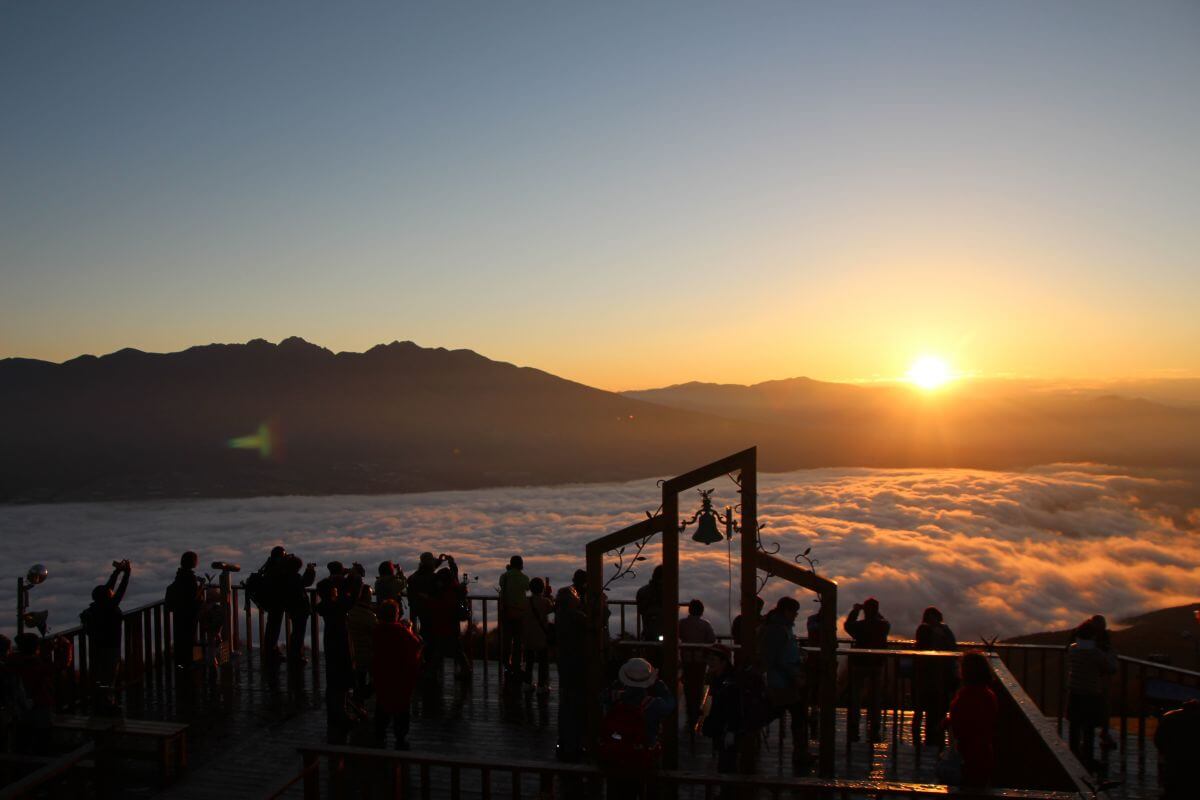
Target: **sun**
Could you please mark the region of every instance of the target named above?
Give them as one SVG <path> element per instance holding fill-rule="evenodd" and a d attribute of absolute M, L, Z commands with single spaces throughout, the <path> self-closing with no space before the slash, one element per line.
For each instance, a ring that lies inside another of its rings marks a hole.
<path fill-rule="evenodd" d="M 930 390 L 938 388 L 952 379 L 952 375 L 949 367 L 945 360 L 935 356 L 925 355 L 917 359 L 911 366 L 906 375 L 908 381 L 923 389 Z"/>

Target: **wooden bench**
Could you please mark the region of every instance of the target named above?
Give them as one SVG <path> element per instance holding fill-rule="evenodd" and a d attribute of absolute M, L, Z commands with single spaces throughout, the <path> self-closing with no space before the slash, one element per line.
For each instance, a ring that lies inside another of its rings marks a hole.
<path fill-rule="evenodd" d="M 187 749 L 186 732 L 189 725 L 177 723 L 112 717 L 98 717 L 59 715 L 54 718 L 54 727 L 58 729 L 79 732 L 90 736 L 103 746 L 136 757 L 148 758 L 158 761 L 163 785 L 172 782 L 187 766 Z M 148 754 L 139 744 L 148 741 L 153 743 L 152 753 Z"/>

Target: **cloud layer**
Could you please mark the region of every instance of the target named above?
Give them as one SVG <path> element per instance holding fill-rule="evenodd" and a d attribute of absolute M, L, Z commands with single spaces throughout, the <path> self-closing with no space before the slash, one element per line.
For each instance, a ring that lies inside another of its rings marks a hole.
<path fill-rule="evenodd" d="M 1091 465 L 1052 465 L 1027 471 L 826 469 L 760 476 L 760 518 L 768 523 L 763 539 L 781 544 L 781 555 L 795 554 L 811 544 L 820 572 L 839 581 L 840 612 L 869 595 L 878 596 L 897 636 L 910 636 L 925 605 L 938 605 L 963 640 L 1063 627 L 1097 611 L 1114 618 L 1195 600 L 1200 578 L 1200 482 L 1194 474 L 1130 471 Z M 43 562 L 52 578 L 33 592 L 33 608 L 50 608 L 53 629 L 74 625 L 92 586 L 104 580 L 111 560 L 130 557 L 135 569 L 125 607 L 160 599 L 183 549 L 197 549 L 203 562 L 233 560 L 252 570 L 280 542 L 309 561 L 360 560 L 372 571 L 382 558 L 397 559 L 410 571 L 422 549 L 456 554 L 463 571 L 484 576 L 477 589 L 489 592 L 511 553 L 523 553 L 528 571 L 562 584 L 582 562 L 585 541 L 634 522 L 659 504 L 654 482 L 376 496 L 301 497 L 1 507 L 0 558 L 10 576 L 0 583 L 0 608 L 14 608 L 14 580 L 33 562 Z M 684 541 L 681 597 L 701 596 L 721 628 L 726 621 L 727 569 L 725 546 L 708 547 Z M 648 572 L 613 588 L 613 597 L 631 597 Z M 736 502 L 732 484 L 715 483 L 717 504 Z M 763 592 L 770 602 L 788 588 L 775 579 Z M 659 558 L 656 543 L 647 548 L 648 566 Z M 697 498 L 684 497 L 684 510 Z"/>

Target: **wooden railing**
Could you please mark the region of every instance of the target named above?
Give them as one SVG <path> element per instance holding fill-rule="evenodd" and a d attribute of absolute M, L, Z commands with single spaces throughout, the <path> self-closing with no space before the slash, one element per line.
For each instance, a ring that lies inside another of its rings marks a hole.
<path fill-rule="evenodd" d="M 42 794 L 44 790 L 59 781 L 69 780 L 84 760 L 94 756 L 96 748 L 94 742 L 88 742 L 65 754 L 54 758 L 39 758 L 31 760 L 41 766 L 16 780 L 0 788 L 0 800 L 15 800 L 19 798 L 32 797 Z"/>
<path fill-rule="evenodd" d="M 1041 790 L 1006 790 L 970 789 L 890 781 L 768 777 L 665 771 L 654 772 L 641 781 L 628 775 L 612 776 L 594 766 L 527 761 L 513 761 L 339 746 L 299 747 L 303 770 L 268 798 L 285 798 L 298 787 L 304 800 L 366 796 L 367 791 L 383 789 L 388 796 L 429 798 L 436 792 L 455 800 L 465 797 L 498 798 L 603 798 L 616 780 L 622 797 L 650 797 L 667 796 L 709 799 L 724 791 L 731 796 L 779 796 L 784 793 L 809 798 L 843 798 L 854 796 L 918 798 L 931 797 L 959 800 L 992 800 L 1000 797 L 1015 800 L 1078 800 L 1078 793 Z"/>
<path fill-rule="evenodd" d="M 1109 708 L 1121 753 L 1120 768 L 1126 769 L 1126 750 L 1135 742 L 1138 771 L 1143 773 L 1156 719 L 1164 708 L 1146 688 L 1162 684 L 1179 691 L 1200 694 L 1200 672 L 1120 655 L 1118 672 L 1110 681 Z M 127 687 L 137 687 L 146 681 L 172 681 L 172 617 L 161 600 L 126 611 L 122 640 L 122 683 Z M 996 643 L 993 650 L 1039 711 L 1055 721 L 1060 735 L 1064 732 L 1066 701 L 1066 650 L 1062 646 Z M 465 647 L 469 657 L 483 661 L 485 681 L 494 667 L 497 681 L 503 679 L 499 640 L 503 623 L 499 614 L 499 598 L 493 595 L 471 595 L 472 621 L 464 626 Z M 229 593 L 227 635 L 231 651 L 249 655 L 263 643 L 267 614 L 247 601 L 243 587 L 233 584 Z M 54 633 L 73 643 L 74 667 L 58 676 L 57 703 L 61 711 L 76 707 L 87 697 L 90 673 L 90 650 L 81 626 Z M 909 642 L 892 641 L 885 673 L 886 697 L 911 698 L 911 672 L 923 653 L 903 649 Z M 642 629 L 634 600 L 614 599 L 608 603 L 612 613 L 609 622 L 610 635 L 618 646 L 653 647 L 653 643 L 634 642 Z M 321 620 L 312 612 L 306 622 L 311 674 L 315 685 L 320 683 Z M 293 633 L 286 621 L 281 634 L 282 646 Z M 911 707 L 898 701 L 888 708 L 894 712 Z M 969 642 L 960 644 L 961 650 L 984 646 Z M 252 657 L 243 659 L 247 669 L 252 668 Z M 843 659 L 851 656 L 839 650 Z"/>

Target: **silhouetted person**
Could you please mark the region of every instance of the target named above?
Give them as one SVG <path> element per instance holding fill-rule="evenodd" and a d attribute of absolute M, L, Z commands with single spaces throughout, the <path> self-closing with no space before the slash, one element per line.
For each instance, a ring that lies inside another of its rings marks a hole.
<path fill-rule="evenodd" d="M 525 615 L 526 597 L 529 590 L 530 579 L 523 573 L 523 558 L 518 555 L 512 555 L 504 573 L 499 580 L 499 602 L 502 631 L 501 646 L 501 661 L 504 666 L 506 679 L 520 680 L 523 676 L 522 659 L 522 621 Z"/>
<path fill-rule="evenodd" d="M 560 760 L 578 761 L 583 750 L 585 716 L 586 666 L 585 650 L 588 631 L 588 620 L 585 602 L 587 582 L 587 571 L 581 569 L 574 572 L 571 585 L 560 589 L 555 599 L 556 634 L 558 642 L 557 659 L 559 708 L 557 753 Z"/>
<path fill-rule="evenodd" d="M 308 663 L 303 654 L 304 641 L 311 610 L 311 604 L 307 590 L 316 580 L 316 564 L 310 562 L 306 566 L 298 556 L 288 554 L 280 568 L 280 602 L 291 625 L 291 635 L 288 645 L 288 662 L 294 667 Z"/>
<path fill-rule="evenodd" d="M 431 626 L 431 636 L 424 638 L 426 647 L 432 646 L 434 653 L 434 668 L 440 673 L 444 666 L 444 659 L 453 658 L 456 668 L 455 677 L 460 680 L 468 680 L 472 674 L 462 646 L 460 624 L 465 601 L 465 589 L 459 581 L 456 563 L 451 556 L 443 556 L 449 567 L 440 569 L 435 573 L 434 592 L 429 604 L 429 615 Z"/>
<path fill-rule="evenodd" d="M 649 582 L 638 590 L 635 597 L 637 609 L 642 622 L 642 630 L 641 637 L 643 641 L 659 641 L 663 628 L 663 600 L 662 581 L 663 569 L 661 565 L 654 568 Z"/>
<path fill-rule="evenodd" d="M 1195 789 L 1200 779 L 1198 775 L 1197 758 L 1200 753 L 1200 700 L 1190 698 L 1179 708 L 1165 714 L 1160 721 L 1155 734 L 1154 741 L 1160 761 L 1160 781 L 1163 788 L 1162 800 L 1182 800 L 1195 797 Z"/>
<path fill-rule="evenodd" d="M 699 714 L 704 691 L 705 676 L 707 671 L 707 650 L 699 647 L 682 647 L 680 655 L 680 662 L 685 700 L 686 720 L 689 732 L 693 729 Z M 704 605 L 699 599 L 692 599 L 689 603 L 687 615 L 678 622 L 678 634 L 680 643 L 690 645 L 710 645 L 716 642 L 716 636 L 711 624 L 704 617 Z"/>
<path fill-rule="evenodd" d="M 662 723 L 676 708 L 677 702 L 673 692 L 660 680 L 656 669 L 646 659 L 632 658 L 622 665 L 618 674 L 619 684 L 607 690 L 601 697 L 603 713 L 597 745 L 597 759 L 602 768 L 610 771 L 608 778 L 608 797 L 637 797 L 648 772 L 654 768 L 661 753 L 658 740 Z"/>
<path fill-rule="evenodd" d="M 30 704 L 20 677 L 9 668 L 9 660 L 12 655 L 12 640 L 0 633 L 0 752 L 10 752 L 12 743 L 11 739 L 14 728 L 22 719 L 29 709 Z"/>
<path fill-rule="evenodd" d="M 260 602 L 267 613 L 267 617 L 262 646 L 262 660 L 264 665 L 282 660 L 283 655 L 278 644 L 281 633 L 285 612 L 284 596 L 287 571 L 286 565 L 288 554 L 283 546 L 276 546 L 271 550 L 267 562 L 260 568 L 263 578 L 263 591 Z"/>
<path fill-rule="evenodd" d="M 397 750 L 409 750 L 407 736 L 409 731 L 411 699 L 421 668 L 421 640 L 413 633 L 409 624 L 401 620 L 399 606 L 394 599 L 381 603 L 379 614 L 379 623 L 372 632 L 373 643 L 372 678 L 376 699 L 375 735 L 378 746 L 385 746 L 389 722 L 394 726 Z"/>
<path fill-rule="evenodd" d="M 190 669 L 194 662 L 194 649 L 198 618 L 203 599 L 200 579 L 194 574 L 199 562 L 196 552 L 188 551 L 181 556 L 180 564 L 174 580 L 167 588 L 165 605 L 172 614 L 173 651 L 176 668 L 180 670 Z"/>
<path fill-rule="evenodd" d="M 963 655 L 961 664 L 962 684 L 950 704 L 949 722 L 962 763 L 962 786 L 983 787 L 990 785 L 995 765 L 994 737 L 999 710 L 996 695 L 990 687 L 991 671 L 986 656 L 978 652 L 970 652 Z"/>
<path fill-rule="evenodd" d="M 358 601 L 348 614 L 348 625 L 352 643 L 355 666 L 355 684 L 354 689 L 355 697 L 360 703 L 367 697 L 373 654 L 373 633 L 378 621 L 373 605 L 370 587 L 363 585 L 359 592 Z"/>
<path fill-rule="evenodd" d="M 58 670 L 49 654 L 43 651 L 46 645 L 35 633 L 26 632 L 15 636 L 16 653 L 8 658 L 6 666 L 19 680 L 23 689 L 26 707 L 15 724 L 15 739 L 18 752 L 31 752 L 37 755 L 47 755 L 50 749 L 50 736 L 55 704 L 54 683 Z"/>
<path fill-rule="evenodd" d="M 768 613 L 759 632 L 759 658 L 765 673 L 767 696 L 773 712 L 782 722 L 784 716 L 790 713 L 793 753 L 795 759 L 804 763 L 808 762 L 807 697 L 805 690 L 806 672 L 804 658 L 794 632 L 794 627 L 800 606 L 796 598 L 785 596 L 779 599 L 774 609 Z"/>
<path fill-rule="evenodd" d="M 424 552 L 420 555 L 418 567 L 410 576 L 407 584 L 411 618 L 417 622 L 419 631 L 423 638 L 428 637 L 430 624 L 429 617 L 428 604 L 434 593 L 435 588 L 434 584 L 436 571 L 439 561 L 431 552 Z M 431 657 L 432 652 L 425 652 L 426 661 Z"/>
<path fill-rule="evenodd" d="M 706 701 L 708 705 L 699 732 L 713 740 L 713 749 L 717 756 L 717 768 L 719 773 L 735 773 L 737 769 L 737 745 L 730 735 L 736 735 L 742 728 L 742 704 L 732 662 L 732 650 L 722 645 L 714 645 L 705 653 L 709 690 Z"/>
<path fill-rule="evenodd" d="M 1071 749 L 1088 769 L 1095 769 L 1095 730 L 1104 724 L 1104 701 L 1103 694 L 1107 686 L 1107 677 L 1116 671 L 1116 657 L 1112 652 L 1101 649 L 1096 642 L 1097 631 L 1092 621 L 1088 620 L 1075 630 L 1075 642 L 1069 646 L 1067 655 L 1068 721 L 1068 738 Z"/>
<path fill-rule="evenodd" d="M 389 561 L 380 562 L 374 588 L 376 601 L 380 606 L 388 600 L 394 600 L 399 607 L 400 615 L 404 615 L 403 597 L 407 588 L 407 580 L 402 569 L 396 563 Z"/>
<path fill-rule="evenodd" d="M 879 741 L 880 719 L 882 656 L 871 656 L 852 657 L 850 664 L 851 671 L 848 734 L 853 742 L 858 740 L 860 719 L 861 695 L 865 693 L 868 710 L 868 731 L 869 741 Z M 844 629 L 853 641 L 852 647 L 862 649 L 883 649 L 887 647 L 890 624 L 880 613 L 878 600 L 872 597 L 860 604 L 854 604 L 844 623 Z"/>
<path fill-rule="evenodd" d="M 80 616 L 81 624 L 88 638 L 88 651 L 93 690 L 93 700 L 98 710 L 107 711 L 115 708 L 115 685 L 119 667 L 123 626 L 123 616 L 120 605 L 127 589 L 131 571 L 130 562 L 125 560 L 116 563 L 108 581 L 92 590 L 92 602 Z"/>
<path fill-rule="evenodd" d="M 743 618 L 741 612 L 733 618 L 731 625 L 731 636 L 734 642 L 739 648 L 744 647 L 746 643 L 743 636 Z M 765 602 L 762 597 L 756 597 L 756 615 L 758 619 L 761 619 Z"/>
<path fill-rule="evenodd" d="M 554 612 L 553 598 L 546 596 L 546 582 L 541 578 L 533 578 L 529 584 L 530 594 L 525 600 L 525 615 L 522 620 L 523 638 L 525 649 L 525 668 L 524 679 L 527 692 L 533 689 L 533 673 L 536 664 L 537 672 L 537 686 L 539 694 L 545 695 L 549 693 L 549 652 L 554 632 L 554 624 L 549 618 Z"/>
<path fill-rule="evenodd" d="M 913 732 L 914 742 L 920 736 L 923 719 L 925 724 L 924 741 L 926 745 L 934 745 L 940 750 L 944 745 L 944 722 L 950 701 L 957 687 L 956 662 L 948 657 L 935 659 L 916 659 L 915 666 L 916 709 L 913 716 Z M 951 651 L 958 649 L 956 639 L 950 628 L 944 623 L 942 613 L 935 607 L 929 606 L 923 613 L 922 622 L 916 630 L 914 648 L 918 650 Z"/>
<path fill-rule="evenodd" d="M 327 727 L 328 742 L 332 744 L 344 744 L 349 731 L 350 723 L 346 707 L 349 693 L 353 686 L 353 655 L 348 626 L 348 614 L 355 604 L 362 586 L 361 577 L 354 571 L 347 573 L 340 562 L 329 563 L 329 576 L 318 583 L 317 590 L 318 597 L 317 612 L 323 618 L 323 644 L 325 652 Z"/>

